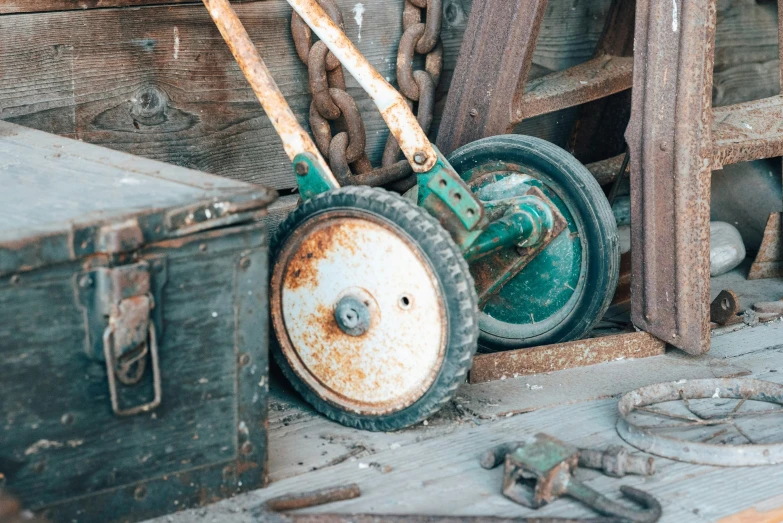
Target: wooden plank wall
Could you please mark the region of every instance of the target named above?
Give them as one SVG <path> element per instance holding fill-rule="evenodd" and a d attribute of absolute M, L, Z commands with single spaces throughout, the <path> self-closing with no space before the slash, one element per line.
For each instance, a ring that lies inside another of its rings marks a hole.
<path fill-rule="evenodd" d="M 289 163 L 273 130 L 201 4 L 192 0 L 7 0 L 0 3 L 0 119 L 196 169 L 286 190 L 294 185 Z M 774 94 L 778 89 L 775 3 L 758 3 L 752 0 L 720 0 L 715 89 L 717 105 Z M 539 41 L 531 78 L 579 63 L 591 56 L 611 0 L 551 0 Z M 307 71 L 295 55 L 289 29 L 290 9 L 283 0 L 244 1 L 235 6 L 253 39 L 258 43 L 272 73 L 301 121 L 305 124 L 310 99 L 307 89 Z M 346 19 L 346 32 L 379 71 L 395 82 L 396 47 L 399 40 L 402 0 L 366 2 L 361 35 L 351 12 L 356 0 L 337 0 Z M 433 137 L 437 127 L 472 0 L 444 0 L 445 71 L 439 88 Z M 565 146 L 576 114 L 573 109 L 526 120 L 515 131 L 539 136 Z M 377 164 L 387 132 L 378 112 L 352 79 L 348 79 L 349 92 L 356 98 L 367 124 L 369 155 Z"/>
<path fill-rule="evenodd" d="M 13 122 L 201 170 L 284 189 L 293 186 L 293 176 L 278 139 L 201 4 L 190 4 L 79 10 L 0 15 L 0 118 Z M 258 43 L 272 73 L 301 121 L 305 124 L 309 101 L 306 70 L 295 54 L 289 28 L 290 7 L 282 0 L 243 3 L 235 7 L 253 39 Z M 598 37 L 609 0 L 552 0 L 540 45 L 539 72 L 568 65 L 589 58 Z M 401 34 L 402 0 L 366 2 L 361 37 L 351 11 L 356 0 L 337 0 L 346 18 L 346 32 L 379 71 L 394 82 L 397 44 Z M 470 0 L 446 0 L 443 36 L 446 55 L 446 68 L 439 95 L 440 113 L 471 4 Z M 387 131 L 376 109 L 351 78 L 348 91 L 356 98 L 366 121 L 371 158 L 378 163 Z M 16 0 L 2 5 L 6 13 L 15 5 L 18 12 L 46 6 L 104 7 L 152 2 L 148 0 Z M 522 125 L 526 131 L 565 141 L 569 129 L 550 124 L 558 119 L 554 116 Z"/>

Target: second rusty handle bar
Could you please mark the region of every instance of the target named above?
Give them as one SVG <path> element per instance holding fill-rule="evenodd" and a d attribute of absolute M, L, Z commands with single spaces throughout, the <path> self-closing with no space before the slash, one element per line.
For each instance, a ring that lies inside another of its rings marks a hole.
<path fill-rule="evenodd" d="M 378 73 L 355 46 L 317 3 L 316 0 L 286 0 L 292 7 L 351 74 L 372 99 L 415 172 L 422 173 L 431 170 L 436 164 L 437 154 L 402 95 Z"/>

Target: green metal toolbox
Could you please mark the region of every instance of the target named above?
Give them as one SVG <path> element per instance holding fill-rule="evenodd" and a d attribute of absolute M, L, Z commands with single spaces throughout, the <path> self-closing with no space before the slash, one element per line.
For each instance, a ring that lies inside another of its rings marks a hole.
<path fill-rule="evenodd" d="M 0 487 L 19 497 L 27 507 L 57 521 L 94 522 L 135 521 L 214 501 L 266 484 L 268 359 L 267 239 L 265 225 L 259 220 L 275 197 L 275 191 L 0 122 Z"/>

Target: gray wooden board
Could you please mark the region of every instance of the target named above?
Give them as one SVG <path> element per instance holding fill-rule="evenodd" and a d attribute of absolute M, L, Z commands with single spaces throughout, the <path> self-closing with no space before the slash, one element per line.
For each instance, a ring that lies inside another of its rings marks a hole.
<path fill-rule="evenodd" d="M 362 488 L 362 498 L 309 510 L 312 511 L 518 516 L 526 515 L 588 517 L 592 513 L 574 502 L 562 499 L 536 512 L 515 505 L 499 494 L 501 470 L 485 471 L 478 466 L 477 457 L 491 445 L 542 430 L 579 446 L 603 447 L 609 444 L 623 444 L 613 428 L 617 418 L 615 398 L 593 392 L 606 386 L 606 395 L 614 396 L 631 388 L 671 379 L 724 376 L 745 370 L 755 377 L 783 383 L 783 322 L 775 322 L 714 338 L 711 353 L 695 359 L 675 354 L 640 360 L 614 362 L 586 368 L 590 371 L 578 377 L 570 371 L 463 387 L 457 396 L 470 402 L 472 413 L 452 406 L 428 422 L 397 433 L 370 433 L 348 429 L 317 416 L 281 385 L 273 389 L 270 404 L 270 472 L 273 483 L 267 488 L 207 507 L 155 520 L 159 522 L 212 521 L 251 522 L 250 510 L 272 496 L 357 481 Z M 626 477 L 621 482 L 592 471 L 580 471 L 580 477 L 593 487 L 616 498 L 619 484 L 633 485 L 651 492 L 664 504 L 664 522 L 711 522 L 752 507 L 765 511 L 783 506 L 783 466 L 726 469 L 682 463 L 656 458 L 658 471 L 652 478 Z M 556 391 L 566 381 L 562 388 L 572 392 L 552 401 L 536 401 L 536 392 Z M 534 391 L 527 388 L 534 378 L 543 389 Z M 615 391 L 603 381 L 618 380 Z M 540 405 L 536 410 L 522 413 L 529 405 Z"/>
<path fill-rule="evenodd" d="M 151 209 L 168 209 L 186 206 L 215 197 L 221 197 L 232 193 L 250 193 L 257 189 L 250 185 L 216 176 L 114 151 L 5 122 L 0 122 L 0 184 L 4 188 L 0 193 L 0 244 L 36 235 L 70 230 L 73 222 L 84 223 L 97 220 L 107 223 L 124 216 Z"/>

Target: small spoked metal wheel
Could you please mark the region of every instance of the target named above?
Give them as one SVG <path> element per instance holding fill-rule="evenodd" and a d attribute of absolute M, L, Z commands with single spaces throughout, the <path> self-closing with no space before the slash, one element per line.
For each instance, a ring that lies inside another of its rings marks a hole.
<path fill-rule="evenodd" d="M 527 264 L 523 270 L 496 292 L 480 301 L 480 347 L 490 350 L 506 350 L 578 339 L 586 335 L 608 308 L 616 288 L 619 269 L 619 257 L 616 222 L 604 193 L 590 172 L 568 152 L 546 141 L 533 137 L 517 135 L 504 135 L 479 140 L 457 150 L 449 158 L 450 163 L 487 206 L 487 198 L 504 198 L 512 177 L 540 190 L 554 203 L 567 222 L 567 227 Z M 486 182 L 489 176 L 496 182 L 494 191 Z M 474 263 L 470 270 L 478 270 Z"/>
<path fill-rule="evenodd" d="M 347 187 L 324 193 L 305 202 L 282 223 L 272 243 L 274 265 L 271 280 L 271 313 L 280 348 L 274 351 L 274 358 L 295 389 L 320 412 L 343 424 L 367 430 L 396 430 L 427 418 L 451 398 L 468 371 L 478 342 L 477 300 L 468 266 L 450 235 L 426 211 L 395 194 L 366 187 Z"/>

